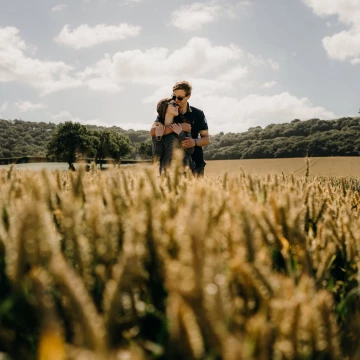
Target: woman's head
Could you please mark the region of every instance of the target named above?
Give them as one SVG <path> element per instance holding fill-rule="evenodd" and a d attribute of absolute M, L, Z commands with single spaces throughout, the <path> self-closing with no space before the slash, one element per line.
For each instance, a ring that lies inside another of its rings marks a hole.
<path fill-rule="evenodd" d="M 157 112 L 159 116 L 161 122 L 164 123 L 166 115 L 171 115 L 174 117 L 178 115 L 179 113 L 179 107 L 176 103 L 172 98 L 164 98 L 159 101 L 157 105 Z"/>

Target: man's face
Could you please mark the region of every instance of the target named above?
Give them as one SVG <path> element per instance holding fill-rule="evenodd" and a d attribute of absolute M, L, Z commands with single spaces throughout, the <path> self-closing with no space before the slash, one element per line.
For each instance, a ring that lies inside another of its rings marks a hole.
<path fill-rule="evenodd" d="M 187 102 L 190 97 L 190 95 L 188 96 L 186 96 L 186 94 L 185 90 L 179 90 L 181 89 L 173 91 L 173 95 L 177 96 L 176 97 L 175 102 L 180 106 L 178 107 L 183 108 L 186 106 Z"/>

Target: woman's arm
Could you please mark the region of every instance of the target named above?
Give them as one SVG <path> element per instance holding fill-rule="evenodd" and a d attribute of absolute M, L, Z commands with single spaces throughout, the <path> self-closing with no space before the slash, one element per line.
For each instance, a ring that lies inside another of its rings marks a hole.
<path fill-rule="evenodd" d="M 178 137 L 181 143 L 187 139 L 187 138 L 191 138 L 191 133 L 182 131 L 178 134 Z M 194 153 L 195 147 L 187 148 L 183 147 L 184 151 L 188 154 L 190 155 Z"/>
<path fill-rule="evenodd" d="M 156 138 L 157 137 L 152 137 L 152 151 L 153 157 L 156 162 L 160 160 L 162 158 L 164 151 L 164 142 L 162 138 L 159 142 Z"/>
<path fill-rule="evenodd" d="M 182 129 L 180 124 L 175 123 L 170 125 L 171 128 L 179 139 L 179 140 L 181 143 L 187 139 L 189 136 L 191 139 L 191 133 L 185 132 Z M 184 151 L 188 154 L 193 154 L 195 148 L 193 147 L 189 147 L 187 148 L 183 147 Z"/>
<path fill-rule="evenodd" d="M 158 125 L 161 124 L 159 121 L 155 121 L 157 122 L 154 122 L 150 130 L 150 134 L 151 136 L 155 136 L 155 130 Z M 184 132 L 185 131 L 191 131 L 191 125 L 187 123 L 182 123 L 180 124 Z M 173 131 L 170 126 L 170 125 L 166 126 L 165 127 L 164 135 L 167 135 L 173 132 Z"/>
<path fill-rule="evenodd" d="M 155 161 L 157 161 L 162 158 L 164 151 L 164 144 L 163 137 L 165 129 L 164 125 L 161 124 L 156 127 L 155 132 L 155 137 L 152 137 L 152 147 L 153 157 Z"/>

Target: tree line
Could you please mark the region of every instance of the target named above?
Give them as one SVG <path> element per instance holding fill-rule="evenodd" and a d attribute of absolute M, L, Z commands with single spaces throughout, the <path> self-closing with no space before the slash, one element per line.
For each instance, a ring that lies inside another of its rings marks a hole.
<path fill-rule="evenodd" d="M 5 158 L 9 158 L 29 156 L 34 157 L 44 157 L 48 155 L 47 147 L 53 136 L 61 124 L 57 125 L 53 123 L 37 122 L 29 122 L 21 120 L 0 120 L 0 159 Z M 135 159 L 141 157 L 146 157 L 146 155 L 141 153 L 142 148 L 141 144 L 149 137 L 149 131 L 141 130 L 125 130 L 119 127 L 114 126 L 110 128 L 90 125 L 83 125 L 78 129 L 83 129 L 82 134 L 84 133 L 91 138 L 92 134 L 99 135 L 105 132 L 98 141 L 106 147 L 109 142 L 116 142 L 118 135 L 122 135 L 130 139 L 131 147 L 130 152 L 123 156 L 125 159 Z M 101 150 L 97 146 L 97 152 L 99 157 L 105 151 L 114 153 L 113 145 L 108 149 L 105 148 Z M 94 154 L 89 147 L 85 153 L 90 154 Z M 80 147 L 84 150 L 84 146 Z M 108 139 L 105 141 L 105 136 Z"/>
<path fill-rule="evenodd" d="M 302 121 L 295 119 L 289 123 L 277 124 L 270 124 L 264 128 L 258 127 L 249 128 L 248 131 L 241 133 L 220 133 L 211 137 L 211 144 L 204 148 L 205 158 L 209 160 L 224 159 L 246 159 L 269 158 L 285 158 L 311 156 L 311 157 L 334 156 L 356 156 L 360 155 L 360 118 L 345 117 L 334 120 L 327 120 L 313 119 Z"/>
<path fill-rule="evenodd" d="M 277 158 L 313 156 L 358 156 L 360 152 L 360 118 L 345 117 L 335 120 L 327 120 L 313 119 L 302 121 L 295 119 L 288 123 L 278 124 L 271 124 L 263 128 L 259 126 L 251 128 L 242 133 L 220 133 L 211 137 L 211 144 L 204 148 L 205 158 L 209 160 L 232 159 Z M 114 126 L 110 128 L 86 125 L 81 125 L 80 129 L 86 134 L 84 142 L 81 142 L 77 150 L 92 156 L 96 155 L 99 160 L 103 156 L 117 159 L 121 157 L 126 159 L 151 158 L 151 141 L 148 130 L 127 130 Z M 53 146 L 51 142 L 54 135 L 63 124 L 27 122 L 22 120 L 0 120 L 0 158 L 28 156 L 52 156 L 48 149 Z M 117 142 L 120 147 L 128 146 L 128 151 L 119 153 L 116 149 Z M 126 142 L 123 137 L 128 138 L 130 142 Z"/>

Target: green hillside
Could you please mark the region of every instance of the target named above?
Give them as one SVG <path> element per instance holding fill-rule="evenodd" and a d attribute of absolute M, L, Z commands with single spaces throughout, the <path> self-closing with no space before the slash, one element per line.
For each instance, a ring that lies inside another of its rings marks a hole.
<path fill-rule="evenodd" d="M 0 158 L 5 158 L 27 156 L 46 156 L 46 146 L 57 126 L 55 123 L 33 122 L 29 122 L 21 120 L 17 120 L 9 121 L 0 119 Z M 100 131 L 105 129 L 114 131 L 128 135 L 133 144 L 134 144 L 143 142 L 149 138 L 149 131 L 143 130 L 138 131 L 132 130 L 123 130 L 122 128 L 114 126 L 110 128 L 88 125 L 87 128 Z"/>
<path fill-rule="evenodd" d="M 209 160 L 222 159 L 245 159 L 268 158 L 279 158 L 313 156 L 358 156 L 360 152 L 360 118 L 347 117 L 334 120 L 311 119 L 306 121 L 294 120 L 289 123 L 277 124 L 271 124 L 263 128 L 259 126 L 242 133 L 222 133 L 212 136 L 210 145 L 204 148 L 205 158 Z M 0 120 L 0 158 L 28 156 L 45 156 L 46 146 L 57 126 L 55 123 L 29 122 L 21 120 Z M 88 128 L 94 130 L 111 130 L 128 135 L 134 145 L 145 143 L 147 147 L 151 146 L 148 130 L 127 130 L 114 126 L 110 128 L 89 125 Z M 137 153 L 132 153 L 129 157 L 134 157 Z"/>
<path fill-rule="evenodd" d="M 319 156 L 355 156 L 360 155 L 360 118 L 352 118 L 348 117 L 334 120 L 326 120 L 314 119 L 303 121 L 296 119 L 289 123 L 279 124 L 270 124 L 263 129 L 259 126 L 242 133 L 221 133 L 211 137 L 211 144 L 204 149 L 206 159 L 246 159 L 269 158 L 280 158 L 303 157 L 307 155 L 312 157 Z"/>

